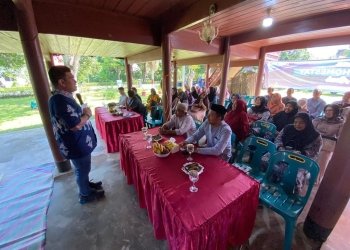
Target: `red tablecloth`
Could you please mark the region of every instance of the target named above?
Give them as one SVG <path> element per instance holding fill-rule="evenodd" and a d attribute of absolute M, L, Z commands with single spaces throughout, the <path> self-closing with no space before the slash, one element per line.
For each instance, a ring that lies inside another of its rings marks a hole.
<path fill-rule="evenodd" d="M 119 152 L 119 140 L 120 134 L 124 134 L 136 131 L 141 131 L 141 129 L 144 125 L 143 116 L 136 113 L 132 111 L 133 115 L 131 117 L 115 116 L 111 115 L 106 108 L 102 107 L 96 107 L 95 110 L 95 117 L 96 127 L 100 134 L 102 138 L 106 143 L 108 153 Z M 126 110 L 123 111 L 126 112 Z"/>
<path fill-rule="evenodd" d="M 121 152 L 120 157 L 121 167 L 125 173 L 129 184 L 134 184 L 138 195 L 140 206 L 147 209 L 148 214 L 154 228 L 156 238 L 161 239 L 167 238 L 170 249 L 182 249 L 186 250 L 193 249 L 226 249 L 229 244 L 236 245 L 244 243 L 249 237 L 252 231 L 255 219 L 258 202 L 259 184 L 243 173 L 216 157 L 194 154 L 193 159 L 203 165 L 205 169 L 196 185 L 200 190 L 196 193 L 192 193 L 188 190 L 191 184 L 187 175 L 181 171 L 181 167 L 186 161 L 186 157 L 180 152 L 173 154 L 166 158 L 158 158 L 153 154 L 151 149 L 146 149 L 146 143 L 141 132 L 129 133 L 121 136 L 120 141 Z M 156 130 L 150 130 L 151 134 L 157 134 Z M 178 138 L 178 141 L 184 140 Z"/>

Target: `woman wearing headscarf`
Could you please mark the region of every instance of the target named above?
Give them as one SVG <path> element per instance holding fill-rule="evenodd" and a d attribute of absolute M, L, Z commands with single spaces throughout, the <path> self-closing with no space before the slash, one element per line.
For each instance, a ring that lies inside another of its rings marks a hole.
<path fill-rule="evenodd" d="M 254 105 L 253 107 L 248 109 L 248 116 L 249 122 L 250 124 L 258 120 L 265 121 L 267 121 L 270 116 L 270 112 L 268 108 L 266 107 L 267 103 L 266 99 L 262 96 L 259 96 L 255 98 Z"/>
<path fill-rule="evenodd" d="M 324 111 L 324 116 L 320 118 L 315 118 L 312 122 L 316 130 L 321 134 L 323 143 L 322 146 L 321 151 L 317 160 L 320 168 L 320 173 L 318 177 L 318 184 L 322 179 L 328 164 L 333 154 L 337 140 L 340 134 L 344 124 L 344 119 L 341 118 L 340 113 L 340 109 L 338 105 L 334 104 L 330 104 L 325 106 Z"/>
<path fill-rule="evenodd" d="M 148 97 L 147 100 L 147 104 L 146 106 L 148 110 L 151 110 L 153 106 L 154 107 L 161 104 L 161 99 L 157 93 L 156 92 L 154 88 L 151 89 L 151 93 Z"/>
<path fill-rule="evenodd" d="M 179 101 L 177 88 L 175 87 L 173 87 L 172 90 L 172 113 L 175 113 L 175 110 L 177 105 Z"/>
<path fill-rule="evenodd" d="M 248 137 L 249 133 L 249 124 L 247 112 L 247 108 L 246 104 L 243 100 L 237 99 L 233 104 L 232 108 L 225 116 L 224 120 L 231 128 L 232 132 L 234 132 L 238 141 L 243 141 Z"/>
<path fill-rule="evenodd" d="M 281 131 L 285 126 L 289 124 L 293 124 L 294 120 L 294 116 L 298 113 L 298 107 L 297 102 L 293 101 L 288 101 L 285 106 L 284 111 L 282 111 L 278 113 L 274 116 L 272 118 L 272 123 L 276 125 L 277 129 L 277 131 Z"/>
<path fill-rule="evenodd" d="M 211 104 L 217 104 L 217 89 L 214 87 L 209 87 L 208 99 L 211 106 Z"/>
<path fill-rule="evenodd" d="M 190 114 L 194 120 L 199 122 L 203 122 L 205 116 L 208 109 L 208 100 L 207 96 L 205 92 L 202 92 L 192 106 L 188 112 L 189 116 Z"/>
<path fill-rule="evenodd" d="M 289 125 L 285 126 L 275 139 L 275 143 L 279 151 L 280 150 L 289 150 L 298 151 L 302 154 L 316 160 L 322 145 L 321 135 L 315 130 L 310 117 L 307 113 L 297 113 L 294 119 L 294 123 Z"/>
<path fill-rule="evenodd" d="M 280 94 L 278 93 L 273 93 L 271 96 L 271 97 L 270 101 L 269 101 L 267 106 L 270 112 L 270 116 L 272 117 L 283 110 L 285 106 L 282 101 L 282 98 Z"/>
<path fill-rule="evenodd" d="M 239 94 L 235 93 L 233 93 L 230 97 L 230 102 L 228 106 L 227 105 L 227 109 L 229 112 L 232 108 L 233 104 L 236 100 L 241 99 L 241 96 Z"/>

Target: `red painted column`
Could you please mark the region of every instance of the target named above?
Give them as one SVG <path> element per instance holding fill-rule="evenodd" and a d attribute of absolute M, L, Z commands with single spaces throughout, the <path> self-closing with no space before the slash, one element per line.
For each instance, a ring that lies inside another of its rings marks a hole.
<path fill-rule="evenodd" d="M 128 59 L 126 58 L 124 59 L 126 72 L 127 82 L 127 86 L 128 90 L 130 90 L 132 86 L 132 77 L 131 66 L 132 65 L 128 64 Z"/>
<path fill-rule="evenodd" d="M 208 88 L 209 86 L 209 78 L 210 68 L 210 64 L 207 64 L 206 67 L 206 72 L 205 87 Z"/>
<path fill-rule="evenodd" d="M 162 92 L 162 101 L 164 110 L 163 115 L 164 121 L 166 121 L 170 120 L 171 114 L 171 83 L 170 79 L 171 69 L 171 55 L 170 38 L 168 34 L 164 34 L 162 38 L 162 42 L 161 46 L 162 50 L 162 65 L 163 71 Z"/>
<path fill-rule="evenodd" d="M 177 88 L 177 64 L 175 60 L 173 62 L 173 87 L 176 88 Z"/>
<path fill-rule="evenodd" d="M 346 123 L 345 123 L 341 134 L 336 145 L 334 153 L 328 165 L 324 176 L 304 223 L 304 232 L 308 237 L 321 242 L 326 241 L 339 219 L 349 200 L 350 196 L 349 179 L 350 181 L 350 159 L 349 155 L 350 135 L 350 116 L 348 116 Z"/>
<path fill-rule="evenodd" d="M 230 61 L 230 38 L 225 36 L 223 50 L 224 50 L 224 54 L 222 66 L 222 73 L 220 87 L 219 104 L 224 105 L 225 100 L 225 96 L 227 85 L 227 76 L 229 71 Z"/>
<path fill-rule="evenodd" d="M 15 6 L 15 10 L 19 32 L 24 54 L 32 85 L 36 98 L 41 118 L 52 153 L 57 167 L 60 172 L 64 172 L 71 169 L 70 161 L 63 158 L 56 143 L 51 124 L 48 106 L 48 100 L 51 94 L 47 75 L 39 42 L 37 29 L 34 16 L 31 0 L 13 0 Z"/>
<path fill-rule="evenodd" d="M 259 96 L 262 86 L 262 82 L 264 70 L 265 56 L 266 53 L 264 48 L 262 48 L 260 49 L 259 60 L 259 67 L 258 71 L 257 80 L 255 88 L 255 96 Z"/>

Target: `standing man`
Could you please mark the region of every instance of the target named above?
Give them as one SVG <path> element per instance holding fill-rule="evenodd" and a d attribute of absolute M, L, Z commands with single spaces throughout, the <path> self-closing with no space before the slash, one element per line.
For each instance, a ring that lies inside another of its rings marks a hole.
<path fill-rule="evenodd" d="M 274 91 L 274 88 L 270 87 L 268 87 L 267 92 L 267 96 L 266 94 L 265 98 L 267 102 L 268 104 L 270 100 Z"/>
<path fill-rule="evenodd" d="M 91 153 L 97 145 L 97 139 L 93 128 L 89 120 L 92 114 L 90 108 L 86 107 L 82 108 L 74 99 L 72 93 L 77 90 L 76 80 L 68 67 L 64 66 L 52 66 L 48 72 L 53 88 L 53 94 L 49 100 L 49 105 L 50 117 L 55 137 L 62 155 L 66 158 L 71 160 L 75 167 L 76 180 L 79 190 L 80 203 L 84 204 L 104 196 L 104 191 L 102 188 L 102 182 L 93 183 L 89 181 L 89 173 L 91 169 Z"/>
<path fill-rule="evenodd" d="M 311 119 L 313 119 L 319 116 L 320 116 L 323 111 L 325 106 L 326 106 L 326 102 L 322 99 L 320 97 L 322 93 L 320 90 L 316 89 L 314 89 L 313 93 L 313 97 L 307 100 L 307 108 L 309 112 Z"/>
<path fill-rule="evenodd" d="M 294 92 L 294 89 L 292 88 L 288 88 L 287 91 L 287 96 L 283 97 L 282 100 L 283 104 L 285 104 L 285 106 L 288 102 L 292 101 L 297 102 L 297 99 L 296 98 L 292 96 Z"/>
<path fill-rule="evenodd" d="M 224 106 L 217 104 L 212 104 L 209 111 L 208 115 L 208 119 L 203 123 L 195 133 L 179 145 L 183 146 L 189 143 L 195 143 L 199 141 L 205 134 L 206 136 L 207 143 L 205 147 L 199 147 L 195 148 L 195 152 L 206 155 L 213 155 L 220 156 L 224 161 L 229 161 L 231 154 L 231 139 L 232 131 L 229 125 L 224 121 L 224 117 L 226 113 L 226 110 Z"/>

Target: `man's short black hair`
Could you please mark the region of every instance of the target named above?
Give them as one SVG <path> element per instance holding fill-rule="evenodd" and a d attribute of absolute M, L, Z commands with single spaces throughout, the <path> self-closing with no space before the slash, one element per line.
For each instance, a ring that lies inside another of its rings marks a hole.
<path fill-rule="evenodd" d="M 119 87 L 118 90 L 123 91 L 124 91 L 124 87 Z"/>
<path fill-rule="evenodd" d="M 127 92 L 129 97 L 131 97 L 131 98 L 135 96 L 135 92 L 132 90 L 130 90 Z"/>
<path fill-rule="evenodd" d="M 58 85 L 58 81 L 65 78 L 66 74 L 67 73 L 71 72 L 71 69 L 69 67 L 65 66 L 52 66 L 49 70 L 48 72 L 50 80 L 54 88 L 56 88 Z"/>

